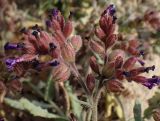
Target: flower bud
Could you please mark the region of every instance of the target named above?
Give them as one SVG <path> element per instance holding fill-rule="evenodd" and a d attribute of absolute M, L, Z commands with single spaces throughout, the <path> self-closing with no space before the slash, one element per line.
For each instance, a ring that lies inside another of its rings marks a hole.
<path fill-rule="evenodd" d="M 135 49 L 137 48 L 131 47 L 129 45 L 128 50 L 128 52 L 132 55 L 137 56 L 141 55 L 140 54 L 139 50 Z"/>
<path fill-rule="evenodd" d="M 99 66 L 95 57 L 93 56 L 92 56 L 89 61 L 90 66 L 93 71 L 98 74 L 100 74 Z"/>
<path fill-rule="evenodd" d="M 129 46 L 134 48 L 138 48 L 140 44 L 140 43 L 137 39 L 133 39 L 129 41 Z"/>
<path fill-rule="evenodd" d="M 99 54 L 104 54 L 104 50 L 105 51 L 103 47 L 104 46 L 102 46 L 98 43 L 96 41 L 90 40 L 89 44 L 91 49 L 93 49 L 91 50 Z"/>
<path fill-rule="evenodd" d="M 76 35 L 71 38 L 71 43 L 76 52 L 78 52 L 82 46 L 82 41 L 81 36 Z"/>
<path fill-rule="evenodd" d="M 123 70 L 119 69 L 116 69 L 115 76 L 117 79 L 121 80 L 125 79 L 124 78 Z"/>
<path fill-rule="evenodd" d="M 110 35 L 106 40 L 105 43 L 106 50 L 107 49 L 112 46 L 113 46 L 115 42 L 117 39 L 117 35 L 115 34 Z"/>
<path fill-rule="evenodd" d="M 115 69 L 121 68 L 123 63 L 123 58 L 120 56 L 118 56 L 115 61 Z"/>
<path fill-rule="evenodd" d="M 73 30 L 73 29 L 72 21 L 70 20 L 68 20 L 65 25 L 63 31 L 63 35 L 64 33 L 65 38 L 68 38 L 71 34 Z"/>
<path fill-rule="evenodd" d="M 119 49 L 115 49 L 117 50 L 114 50 L 109 54 L 108 61 L 115 61 L 117 57 L 122 57 L 124 59 L 125 58 L 125 54 L 123 50 Z"/>
<path fill-rule="evenodd" d="M 114 75 L 115 69 L 115 62 L 109 62 L 111 63 L 106 63 L 103 68 L 102 71 L 102 75 L 108 78 L 112 77 Z"/>
<path fill-rule="evenodd" d="M 70 63 L 75 62 L 75 51 L 71 44 L 66 43 L 66 45 L 65 43 L 63 47 L 61 47 L 61 50 L 63 58 L 65 61 Z"/>
<path fill-rule="evenodd" d="M 24 41 L 24 48 L 21 50 L 25 52 L 24 53 L 32 54 L 36 54 L 37 50 L 37 49 L 33 44 L 28 41 Z"/>
<path fill-rule="evenodd" d="M 91 93 L 92 91 L 93 93 L 93 90 L 95 86 L 95 76 L 94 78 L 93 74 L 88 74 L 87 76 L 86 83 L 87 87 Z"/>
<path fill-rule="evenodd" d="M 100 28 L 96 28 L 95 31 L 96 36 L 103 41 L 105 40 L 103 39 L 107 36 L 106 35 L 102 29 Z"/>
<path fill-rule="evenodd" d="M 153 117 L 155 121 L 160 121 L 160 109 L 155 109 L 153 112 Z"/>
<path fill-rule="evenodd" d="M 6 87 L 2 81 L 0 81 L 0 103 L 2 103 L 4 98 L 6 94 Z"/>
<path fill-rule="evenodd" d="M 52 27 L 54 31 L 61 30 L 61 27 L 58 21 L 54 19 L 52 19 L 51 22 Z"/>
<path fill-rule="evenodd" d="M 123 91 L 124 89 L 123 84 L 122 86 L 122 82 L 121 82 L 116 79 L 111 79 L 113 80 L 109 80 L 107 83 L 107 90 L 114 93 L 119 93 Z"/>
<path fill-rule="evenodd" d="M 136 77 L 132 77 L 131 79 L 138 83 L 144 83 L 148 82 L 147 78 L 143 76 L 134 76 Z"/>
<path fill-rule="evenodd" d="M 63 63 L 60 63 L 60 64 L 53 68 L 52 75 L 53 73 L 53 80 L 56 81 L 62 82 L 67 80 L 70 76 L 70 70 L 68 66 Z"/>
<path fill-rule="evenodd" d="M 49 48 L 49 53 L 51 56 L 51 57 L 55 58 L 59 58 L 61 55 L 61 50 L 58 44 L 56 44 L 52 42 L 48 44 L 50 45 L 49 46 L 50 50 Z"/>
<path fill-rule="evenodd" d="M 120 50 L 121 49 L 125 51 L 129 50 L 128 49 L 128 45 L 129 47 L 128 43 L 124 42 L 121 42 L 120 46 Z"/>
<path fill-rule="evenodd" d="M 138 60 L 140 60 L 136 57 L 131 57 L 127 59 L 124 64 L 123 67 L 125 70 L 129 70 L 133 68 L 134 67 L 136 62 L 138 61 L 139 62 Z"/>
<path fill-rule="evenodd" d="M 56 41 L 58 42 L 60 46 L 63 46 L 64 43 L 66 43 L 66 40 L 62 32 L 58 30 L 54 32 L 56 33 L 54 35 Z"/>

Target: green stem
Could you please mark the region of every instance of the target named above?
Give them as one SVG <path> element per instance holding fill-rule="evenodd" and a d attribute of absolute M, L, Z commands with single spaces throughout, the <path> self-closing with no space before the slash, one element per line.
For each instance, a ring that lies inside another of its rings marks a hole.
<path fill-rule="evenodd" d="M 103 87 L 99 89 L 95 97 L 95 100 L 93 101 L 92 114 L 92 121 L 98 121 L 98 103 L 101 96 L 101 94 L 104 90 L 104 87 Z"/>
<path fill-rule="evenodd" d="M 87 117 L 86 121 L 91 121 L 92 111 L 92 109 L 89 109 L 87 116 Z"/>
<path fill-rule="evenodd" d="M 63 91 L 65 100 L 66 102 L 66 114 L 68 115 L 69 114 L 70 106 L 70 101 L 68 93 L 65 87 L 64 88 L 64 83 L 63 82 L 58 84 L 60 85 L 60 86 Z"/>

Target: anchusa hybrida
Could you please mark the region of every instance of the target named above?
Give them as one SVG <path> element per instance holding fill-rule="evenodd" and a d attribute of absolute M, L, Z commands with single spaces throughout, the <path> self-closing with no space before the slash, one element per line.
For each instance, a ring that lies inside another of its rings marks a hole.
<path fill-rule="evenodd" d="M 53 9 L 47 19 L 46 24 L 48 31 L 43 30 L 40 26 L 36 25 L 27 29 L 23 28 L 19 31 L 22 35 L 22 40 L 16 43 L 17 42 L 7 42 L 4 47 L 6 54 L 4 61 L 10 73 L 12 71 L 14 76 L 10 79 L 10 83 L 8 84 L 8 88 L 12 90 L 12 92 L 21 92 L 22 90 L 22 84 L 20 80 L 22 77 L 26 77 L 27 74 L 34 72 L 39 72 L 37 73 L 46 72 L 50 72 L 47 70 L 51 70 L 50 75 L 51 75 L 53 80 L 62 83 L 70 77 L 71 73 L 72 73 L 77 77 L 79 74 L 75 65 L 75 58 L 76 54 L 81 47 L 82 45 L 82 40 L 80 36 L 79 35 L 75 35 L 71 36 L 71 35 L 73 31 L 73 23 L 71 19 L 71 14 L 67 20 L 63 19 L 65 18 L 61 15 L 61 12 L 56 9 Z M 2 99 L 4 97 L 6 93 L 6 89 L 3 89 L 3 91 L 1 91 L 1 95 Z M 5 85 L 0 85 L 1 88 L 7 87 Z M 10 54 L 14 52 L 16 52 L 16 54 Z"/>
<path fill-rule="evenodd" d="M 154 76 L 150 78 L 145 77 L 140 74 L 144 73 L 148 73 L 150 71 L 154 71 L 155 67 L 154 65 L 149 67 L 144 67 L 145 64 L 143 60 L 144 51 L 143 50 L 139 50 L 140 44 L 140 42 L 136 39 L 132 39 L 128 41 L 122 41 L 123 39 L 119 37 L 121 36 L 116 34 L 115 30 L 117 25 L 116 24 L 116 19 L 117 19 L 115 15 L 116 10 L 114 5 L 111 5 L 103 12 L 99 21 L 99 27 L 96 28 L 95 31 L 97 38 L 91 39 L 89 45 L 92 51 L 98 55 L 103 62 L 104 63 L 99 64 L 97 59 L 94 56 L 90 58 L 90 65 L 92 69 L 102 80 L 100 80 L 99 84 L 106 82 L 106 86 L 109 91 L 114 92 L 122 92 L 124 88 L 122 83 L 124 79 L 128 80 L 129 82 L 134 81 L 143 85 L 149 88 L 150 89 L 156 85 L 159 85 L 160 81 L 160 79 L 158 76 Z M 87 86 L 92 87 L 93 83 Z M 95 82 L 94 78 L 93 80 L 92 78 L 93 82 Z"/>
<path fill-rule="evenodd" d="M 18 57 L 11 57 L 5 60 L 5 62 L 9 70 L 12 71 L 16 72 L 16 77 L 21 77 L 28 71 L 26 70 L 33 69 L 39 71 L 43 71 L 49 67 L 53 67 L 52 71 L 54 80 L 58 81 L 62 81 L 62 82 L 68 79 L 72 70 L 72 67 L 74 67 L 75 59 L 76 52 L 81 48 L 82 42 L 81 37 L 77 35 L 71 36 L 73 29 L 73 24 L 71 18 L 71 16 L 69 16 L 68 20 L 65 21 L 63 16 L 61 14 L 57 9 L 52 9 L 51 14 L 50 13 L 49 18 L 46 22 L 46 24 L 50 32 L 50 33 L 43 30 L 37 25 L 36 25 L 31 28 L 27 29 L 23 28 L 21 31 L 23 35 L 23 41 L 18 43 L 7 43 L 4 47 L 5 51 L 14 50 L 21 51 L 22 55 Z M 41 61 L 40 57 L 42 56 L 49 56 L 50 59 L 46 61 Z M 73 69 L 75 73 L 76 73 L 76 69 Z"/>
<path fill-rule="evenodd" d="M 71 18 L 71 14 L 66 21 L 61 14 L 57 9 L 53 9 L 46 22 L 47 27 L 48 31 L 44 31 L 37 25 L 33 26 L 32 28 L 26 29 L 25 28 L 21 30 L 23 37 L 23 41 L 18 43 L 7 43 L 4 47 L 5 51 L 16 50 L 21 52 L 20 56 L 12 56 L 6 59 L 5 62 L 9 71 L 12 71 L 16 73 L 16 78 L 19 78 L 25 75 L 25 73 L 29 70 L 43 71 L 49 68 L 53 69 L 52 70 L 52 76 L 54 81 L 63 82 L 69 78 L 72 72 L 80 81 L 80 83 L 89 98 L 87 101 L 90 103 L 92 114 L 92 120 L 97 121 L 97 114 L 98 102 L 100 98 L 100 95 L 104 88 L 107 88 L 108 91 L 118 93 L 116 92 L 121 92 L 124 90 L 123 83 L 124 78 L 129 82 L 134 81 L 143 85 L 150 89 L 157 85 L 159 85 L 160 81 L 160 77 L 156 76 L 150 78 L 140 75 L 143 73 L 147 73 L 150 71 L 154 71 L 155 67 L 153 64 L 153 66 L 145 67 L 145 63 L 144 63 L 142 58 L 144 54 L 143 50 L 139 50 L 140 44 L 137 39 L 133 39 L 127 42 L 122 40 L 119 35 L 115 31 L 117 27 L 116 20 L 117 19 L 115 6 L 112 4 L 106 8 L 101 15 L 99 22 L 99 26 L 95 30 L 95 36 L 90 38 L 89 45 L 90 48 L 96 56 L 92 56 L 89 61 L 91 69 L 93 70 L 93 73 L 90 72 L 87 76 L 85 81 L 81 78 L 79 73 L 75 64 L 76 54 L 82 45 L 82 41 L 81 37 L 77 35 L 71 36 L 73 29 L 73 24 Z M 70 114 L 70 121 L 75 121 L 77 120 L 74 115 Z M 41 56 L 45 56 L 50 59 L 45 60 L 41 60 Z M 18 88 L 15 85 L 14 88 Z"/>

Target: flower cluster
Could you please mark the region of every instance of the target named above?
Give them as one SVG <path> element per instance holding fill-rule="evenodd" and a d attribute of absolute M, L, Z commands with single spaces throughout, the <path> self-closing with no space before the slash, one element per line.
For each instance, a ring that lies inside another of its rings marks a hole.
<path fill-rule="evenodd" d="M 49 18 L 46 22 L 46 24 L 50 32 L 47 32 L 43 30 L 37 25 L 36 25 L 31 28 L 27 29 L 24 28 L 20 31 L 23 35 L 23 41 L 18 43 L 6 43 L 4 47 L 5 51 L 16 50 L 21 52 L 23 54 L 18 57 L 12 56 L 5 60 L 7 67 L 10 71 L 12 71 L 16 72 L 16 76 L 19 77 L 23 76 L 26 72 L 27 70 L 32 69 L 40 71 L 42 71 L 50 67 L 53 67 L 53 76 L 54 80 L 59 81 L 64 81 L 68 79 L 70 75 L 72 70 L 76 74 L 76 70 L 71 68 L 74 68 L 75 59 L 76 53 L 80 48 L 82 44 L 82 40 L 80 36 L 77 35 L 71 36 L 73 29 L 73 24 L 70 15 L 66 22 L 64 18 L 61 14 L 57 9 L 52 9 L 51 14 L 50 13 Z M 42 61 L 40 58 L 42 56 L 49 56 L 49 60 Z"/>
<path fill-rule="evenodd" d="M 150 89 L 156 85 L 160 84 L 160 78 L 157 76 L 153 76 L 152 78 L 148 78 L 140 75 L 143 73 L 147 73 L 151 70 L 152 71 L 154 71 L 155 67 L 154 65 L 150 67 L 146 67 L 144 66 L 145 64 L 142 59 L 144 52 L 145 51 L 139 50 L 140 44 L 137 39 L 133 39 L 129 41 L 122 41 L 122 37 L 121 39 L 116 33 L 115 35 L 116 23 L 116 18 L 115 14 L 116 10 L 114 5 L 111 5 L 103 12 L 99 21 L 99 27 L 96 28 L 95 31 L 97 38 L 93 39 L 91 39 L 89 44 L 92 51 L 95 53 L 99 54 L 99 55 L 103 61 L 104 60 L 103 64 L 98 64 L 97 60 L 94 56 L 90 58 L 90 65 L 93 71 L 103 78 L 107 83 L 107 89 L 113 92 L 121 92 L 124 88 L 122 82 L 125 79 L 129 81 L 129 82 L 134 81 L 143 85 L 149 88 Z M 91 78 L 90 74 L 89 77 Z"/>

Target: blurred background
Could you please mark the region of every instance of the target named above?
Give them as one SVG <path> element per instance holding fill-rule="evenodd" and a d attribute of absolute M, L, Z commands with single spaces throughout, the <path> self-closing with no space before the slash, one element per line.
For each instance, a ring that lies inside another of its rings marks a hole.
<path fill-rule="evenodd" d="M 142 42 L 145 49 L 147 53 L 145 59 L 147 65 L 155 65 L 156 69 L 151 75 L 156 75 L 160 76 L 160 9 L 160 0 L 0 0 L 0 56 L 1 60 L 0 65 L 0 80 L 6 80 L 5 84 L 9 84 L 8 80 L 13 76 L 8 72 L 3 62 L 2 58 L 5 58 L 4 46 L 6 42 L 16 42 L 21 41 L 21 37 L 20 30 L 24 27 L 28 28 L 37 24 L 46 30 L 45 22 L 47 19 L 47 12 L 53 8 L 58 8 L 66 18 L 72 12 L 74 24 L 74 33 L 81 35 L 84 43 L 83 48 L 85 50 L 78 52 L 77 63 L 84 63 L 86 56 L 87 47 L 85 43 L 87 43 L 87 38 L 91 36 L 94 28 L 98 25 L 98 21 L 102 11 L 111 3 L 115 4 L 117 12 L 118 33 L 121 33 L 126 40 L 129 40 L 135 38 Z M 133 109 L 135 105 L 137 99 L 139 103 L 141 108 L 141 112 L 145 121 L 152 121 L 153 119 L 151 115 L 154 109 L 160 107 L 160 90 L 157 86 L 151 90 L 149 90 L 141 85 L 125 82 L 125 91 L 120 95 L 118 97 L 113 94 L 106 96 L 104 101 L 106 105 L 102 113 L 105 117 L 101 118 L 105 121 L 134 121 L 134 114 Z M 35 115 L 32 110 L 24 112 L 19 110 L 20 101 L 16 102 L 6 97 L 5 103 L 0 103 L 0 117 L 4 117 L 5 121 L 47 121 L 54 120 L 47 117 L 48 116 L 41 118 Z M 49 104 L 38 103 L 42 100 L 39 95 L 38 97 L 36 92 L 32 91 L 34 87 L 29 82 L 23 85 L 23 92 L 20 93 L 14 92 L 14 89 L 11 89 L 11 94 L 8 96 L 18 100 L 22 96 L 28 99 L 34 99 L 36 102 L 27 102 L 27 104 L 33 108 L 34 107 L 32 104 L 40 105 L 42 107 L 46 107 L 51 105 Z M 25 80 L 34 80 L 33 83 L 38 85 L 38 88 L 42 88 L 46 86 L 47 81 L 42 80 L 50 77 L 47 76 L 43 77 L 37 77 L 35 74 L 24 79 Z M 155 25 L 148 23 L 145 17 L 146 13 L 149 10 L 156 12 L 157 18 L 159 18 L 159 23 L 153 23 L 157 25 Z M 75 103 L 75 110 L 78 114 L 79 105 Z M 4 98 L 0 90 L 0 97 Z M 83 68 L 88 64 L 84 64 Z M 68 86 L 70 91 L 71 86 Z M 71 90 L 71 96 L 73 93 Z M 56 121 L 61 121 L 57 119 Z"/>

